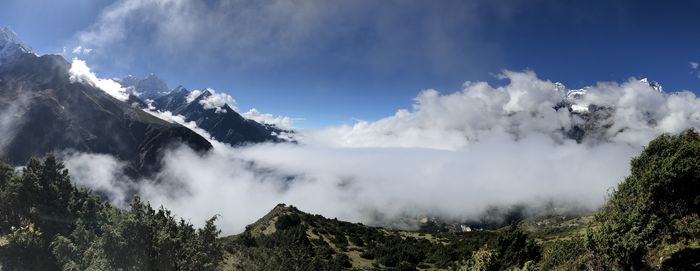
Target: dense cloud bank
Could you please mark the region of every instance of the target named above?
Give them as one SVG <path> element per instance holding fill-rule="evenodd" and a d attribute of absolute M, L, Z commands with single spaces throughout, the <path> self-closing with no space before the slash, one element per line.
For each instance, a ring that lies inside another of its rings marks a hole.
<path fill-rule="evenodd" d="M 423 90 L 415 99 L 413 110 L 400 110 L 393 116 L 372 122 L 359 122 L 354 125 L 325 129 L 312 134 L 311 138 L 326 145 L 349 147 L 423 147 L 443 149 L 458 149 L 480 140 L 486 135 L 491 136 L 493 131 L 500 131 L 510 135 L 515 140 L 534 134 L 544 134 L 559 142 L 567 139 L 566 134 L 576 127 L 585 128 L 590 136 L 584 139 L 589 144 L 597 144 L 601 142 L 613 142 L 640 147 L 659 134 L 666 132 L 676 133 L 688 128 L 700 127 L 700 101 L 691 91 L 664 93 L 656 83 L 645 80 L 631 79 L 623 83 L 603 82 L 578 90 L 569 90 L 561 84 L 537 78 L 534 72 L 518 72 L 506 71 L 499 77 L 510 80 L 509 84 L 499 87 L 492 86 L 484 82 L 465 83 L 462 91 L 444 95 L 434 90 Z"/>
<path fill-rule="evenodd" d="M 665 93 L 649 81 L 632 79 L 623 83 L 602 83 L 580 90 L 567 90 L 563 85 L 540 79 L 532 72 L 504 72 L 502 77 L 510 81 L 503 86 L 495 87 L 482 82 L 466 83 L 462 91 L 443 95 L 434 90 L 423 91 L 416 98 L 412 110 L 399 110 L 395 115 L 372 122 L 360 122 L 354 125 L 299 132 L 299 144 L 262 144 L 235 148 L 213 141 L 215 148 L 209 154 L 200 155 L 184 147 L 171 150 L 165 155 L 163 169 L 154 180 L 142 180 L 132 187 L 155 205 L 164 205 L 192 221 L 201 221 L 215 214 L 222 214 L 221 227 L 228 233 L 238 232 L 280 202 L 296 205 L 303 210 L 348 220 L 372 223 L 413 215 L 429 214 L 454 219 L 471 219 L 492 206 L 507 206 L 515 204 L 542 205 L 545 201 L 591 209 L 601 206 L 609 190 L 627 174 L 630 160 L 650 139 L 664 132 L 675 132 L 699 126 L 700 101 L 690 92 Z M 103 155 L 96 159 L 85 159 L 85 153 L 68 156 L 68 163 L 78 183 L 112 195 L 117 203 L 124 204 L 123 186 L 109 184 L 107 175 L 120 176 L 119 163 Z M 571 131 L 586 128 L 585 135 L 573 139 Z"/>

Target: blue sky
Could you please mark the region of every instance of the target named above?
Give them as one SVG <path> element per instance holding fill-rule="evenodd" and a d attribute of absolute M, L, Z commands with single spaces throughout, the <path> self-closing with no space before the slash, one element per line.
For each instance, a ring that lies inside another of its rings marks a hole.
<path fill-rule="evenodd" d="M 494 75 L 505 69 L 533 69 L 541 78 L 562 82 L 573 89 L 601 81 L 623 81 L 630 77 L 648 77 L 663 84 L 666 90 L 699 90 L 700 80 L 688 63 L 700 61 L 699 1 L 389 1 L 280 1 L 72 0 L 60 1 L 9 1 L 0 3 L 0 25 L 10 26 L 39 53 L 56 53 L 68 48 L 67 58 L 72 58 L 71 49 L 79 45 L 94 50 L 89 54 L 80 56 L 102 77 L 157 74 L 172 87 L 181 84 L 191 89 L 209 87 L 234 95 L 242 111 L 254 107 L 263 112 L 307 119 L 296 123 L 302 127 L 318 127 L 352 122 L 356 119 L 373 120 L 393 114 L 397 109 L 410 107 L 413 99 L 421 89 L 434 88 L 444 93 L 455 92 L 466 81 L 487 81 L 497 84 Z"/>

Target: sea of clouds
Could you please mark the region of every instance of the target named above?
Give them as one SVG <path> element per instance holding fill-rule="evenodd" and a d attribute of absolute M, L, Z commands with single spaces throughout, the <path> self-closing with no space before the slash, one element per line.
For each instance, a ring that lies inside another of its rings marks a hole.
<path fill-rule="evenodd" d="M 630 160 L 653 138 L 663 133 L 676 133 L 688 128 L 700 128 L 700 101 L 692 92 L 662 92 L 644 80 L 631 79 L 622 83 L 602 82 L 577 91 L 585 94 L 572 98 L 563 85 L 538 78 L 533 71 L 504 71 L 499 77 L 507 82 L 499 87 L 483 82 L 467 82 L 459 92 L 442 94 L 435 90 L 425 90 L 416 95 L 412 109 L 400 109 L 394 115 L 374 121 L 361 121 L 354 124 L 314 130 L 298 130 L 295 138 L 299 143 L 263 144 L 233 147 L 218 142 L 194 124 L 167 112 L 150 112 L 168 121 L 180 123 L 209 138 L 215 149 L 208 153 L 199 154 L 184 146 L 173 148 L 164 154 L 162 170 L 150 179 L 128 180 L 122 172 L 126 164 L 104 154 L 72 153 L 64 157 L 76 183 L 107 195 L 117 206 L 127 206 L 132 190 L 156 207 L 162 205 L 197 224 L 214 215 L 222 215 L 218 225 L 228 234 L 240 232 L 279 203 L 292 204 L 305 211 L 345 220 L 375 224 L 413 216 L 427 215 L 456 220 L 474 219 L 493 206 L 574 206 L 578 209 L 592 210 L 604 204 L 609 191 L 628 174 Z M 586 111 L 590 105 L 613 109 L 596 128 L 595 137 L 572 138 L 566 135 L 575 125 L 586 125 Z M 560 106 L 562 101 L 569 101 L 569 106 Z"/>

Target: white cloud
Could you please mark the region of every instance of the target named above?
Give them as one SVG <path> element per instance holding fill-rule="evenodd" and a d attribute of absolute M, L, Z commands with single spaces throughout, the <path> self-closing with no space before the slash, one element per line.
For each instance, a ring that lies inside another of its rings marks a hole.
<path fill-rule="evenodd" d="M 92 51 L 92 49 L 88 48 L 84 48 L 81 46 L 76 46 L 72 51 L 73 54 L 78 55 L 87 55 L 91 53 Z"/>
<path fill-rule="evenodd" d="M 221 226 L 226 233 L 237 233 L 280 202 L 296 205 L 307 211 L 347 220 L 369 223 L 385 222 L 406 215 L 430 214 L 455 219 L 473 218 L 489 207 L 522 204 L 538 206 L 550 201 L 560 205 L 573 205 L 592 210 L 604 202 L 607 191 L 628 174 L 630 159 L 652 138 L 664 132 L 677 132 L 690 127 L 700 128 L 700 100 L 689 92 L 667 93 L 657 91 L 642 80 L 631 79 L 623 83 L 603 82 L 586 88 L 585 94 L 571 101 L 580 105 L 610 106 L 616 108 L 600 125 L 601 133 L 580 144 L 561 134 L 572 124 L 584 121 L 578 116 L 553 108 L 567 93 L 561 85 L 537 78 L 533 72 L 503 72 L 509 83 L 496 88 L 482 82 L 465 84 L 463 91 L 443 95 L 434 90 L 423 91 L 417 96 L 412 110 L 399 110 L 395 115 L 373 122 L 360 122 L 352 126 L 334 127 L 316 131 L 302 131 L 299 144 L 262 144 L 234 148 L 211 139 L 214 151 L 201 155 L 183 146 L 166 152 L 162 170 L 154 180 L 142 180 L 136 188 L 144 198 L 153 204 L 166 206 L 179 215 L 198 223 L 215 214 L 222 214 Z"/>
<path fill-rule="evenodd" d="M 198 102 L 206 109 L 212 109 L 216 110 L 215 113 L 226 113 L 226 111 L 223 107 L 227 105 L 236 112 L 240 112 L 235 100 L 232 96 L 222 92 L 217 92 L 216 90 L 209 88 L 202 90 L 194 90 L 189 93 L 186 98 L 186 103 L 191 103 L 204 94 L 208 92 L 208 95 Z M 246 112 L 240 113 L 243 117 L 249 119 L 262 123 L 274 125 L 282 129 L 293 129 L 293 119 L 286 116 L 275 116 L 272 114 L 259 112 L 255 107 Z"/>
<path fill-rule="evenodd" d="M 690 72 L 694 74 L 699 78 L 700 78 L 700 71 L 699 73 L 698 69 L 700 65 L 698 62 L 693 62 L 692 60 L 689 64 L 690 68 L 694 71 Z"/>
<path fill-rule="evenodd" d="M 191 103 L 200 96 L 203 92 L 200 90 L 193 90 L 187 95 L 186 100 L 186 101 L 188 104 Z"/>
<path fill-rule="evenodd" d="M 188 128 L 211 142 L 213 139 L 211 135 L 205 130 L 198 127 L 194 121 L 186 121 L 185 117 L 181 115 L 175 115 L 171 113 L 173 112 L 167 111 L 156 111 L 152 109 L 149 103 L 149 108 L 143 110 L 146 112 L 163 120 L 167 121 L 171 123 L 176 123 Z"/>
<path fill-rule="evenodd" d="M 469 83 L 459 92 L 442 95 L 434 90 L 423 91 L 415 99 L 413 110 L 399 110 L 395 115 L 372 122 L 361 121 L 355 124 L 323 129 L 307 135 L 310 140 L 333 146 L 348 147 L 417 147 L 455 150 L 483 139 L 483 134 L 493 131 L 502 131 L 518 139 L 533 134 L 543 134 L 562 141 L 562 131 L 572 130 L 572 125 L 583 122 L 581 115 L 570 114 L 566 107 L 555 110 L 555 105 L 563 100 L 567 91 L 553 82 L 539 79 L 533 72 L 515 72 L 505 71 L 501 77 L 511 81 L 502 87 L 494 87 L 484 82 Z M 602 82 L 586 88 L 586 94 L 572 101 L 576 108 L 587 108 L 591 104 L 615 108 L 608 117 L 600 120 L 611 123 L 610 127 L 601 126 L 599 131 L 603 140 L 628 144 L 635 146 L 642 146 L 655 136 L 665 132 L 677 132 L 684 129 L 700 127 L 700 102 L 692 92 L 661 93 L 642 80 L 631 79 L 624 83 Z M 596 141 L 602 138 L 588 138 Z"/>
<path fill-rule="evenodd" d="M 119 100 L 124 101 L 128 100 L 128 94 L 125 89 L 116 81 L 109 79 L 103 79 L 99 78 L 90 70 L 85 61 L 75 58 L 74 58 L 71 64 L 71 67 L 69 71 L 70 75 L 70 81 L 74 83 L 84 83 L 98 88 L 104 91 L 111 96 Z"/>
<path fill-rule="evenodd" d="M 159 181 L 141 180 L 137 191 L 155 206 L 163 205 L 197 224 L 216 214 L 223 215 L 220 224 L 226 234 L 236 233 L 263 215 L 276 204 L 282 202 L 295 205 L 307 211 L 346 220 L 377 224 L 377 217 L 386 222 L 407 215 L 431 214 L 449 218 L 473 218 L 489 207 L 516 204 L 536 204 L 549 200 L 563 204 L 576 204 L 583 208 L 595 208 L 604 202 L 606 191 L 627 173 L 630 157 L 638 150 L 629 146 L 609 143 L 591 147 L 571 142 L 560 144 L 543 135 L 530 136 L 522 141 L 514 141 L 505 134 L 495 133 L 480 143 L 461 150 L 451 151 L 414 148 L 366 148 L 356 149 L 288 144 L 265 144 L 239 148 L 218 145 L 212 153 L 201 155 L 187 148 L 177 148 L 165 154 L 163 170 L 158 175 Z M 81 171 L 79 167 L 70 171 Z"/>
<path fill-rule="evenodd" d="M 225 93 L 219 93 L 212 89 L 207 89 L 207 91 L 212 94 L 208 96 L 201 100 L 200 99 L 200 104 L 202 104 L 205 109 L 216 109 L 217 112 L 225 109 L 221 109 L 226 105 L 229 105 L 232 109 L 237 110 L 235 101 L 232 96 Z"/>
<path fill-rule="evenodd" d="M 64 161 L 67 168 L 71 169 L 70 173 L 73 181 L 78 185 L 83 187 L 87 187 L 104 194 L 109 197 L 114 204 L 120 207 L 127 207 L 130 200 L 127 195 L 135 186 L 130 179 L 123 175 L 126 164 L 109 155 L 103 154 L 93 154 L 69 152 L 65 152 L 60 155 Z"/>
<path fill-rule="evenodd" d="M 275 116 L 272 114 L 259 112 L 256 108 L 253 108 L 248 111 L 241 114 L 245 118 L 253 120 L 257 122 L 267 124 L 274 125 L 282 129 L 293 129 L 293 122 L 292 118 L 285 116 Z"/>
<path fill-rule="evenodd" d="M 224 109 L 224 106 L 227 105 L 233 109 L 234 111 L 238 111 L 235 100 L 232 96 L 222 92 L 217 92 L 215 89 L 207 88 L 203 90 L 195 90 L 189 93 L 186 99 L 187 103 L 191 103 L 202 95 L 207 95 L 198 102 L 203 105 L 204 109 L 215 109 L 217 113 L 226 113 L 226 109 Z"/>

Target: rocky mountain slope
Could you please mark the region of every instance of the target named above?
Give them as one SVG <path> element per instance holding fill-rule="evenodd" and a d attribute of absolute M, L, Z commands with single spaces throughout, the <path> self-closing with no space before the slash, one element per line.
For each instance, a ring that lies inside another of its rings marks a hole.
<path fill-rule="evenodd" d="M 0 143 L 0 157 L 14 164 L 24 164 L 31 156 L 41 156 L 48 152 L 71 150 L 85 152 L 111 154 L 128 163 L 132 173 L 139 172 L 143 173 L 152 171 L 157 167 L 159 154 L 171 144 L 184 143 L 196 150 L 203 151 L 210 149 L 211 145 L 207 140 L 183 126 L 161 120 L 127 103 L 114 98 L 98 88 L 89 84 L 70 81 L 69 70 L 71 66 L 63 57 L 55 55 L 38 56 L 25 50 L 23 43 L 15 43 L 19 40 L 9 29 L 0 34 L 4 62 L 0 67 L 0 126 L 3 134 Z"/>
<path fill-rule="evenodd" d="M 210 90 L 206 89 L 202 91 L 191 92 L 180 85 L 169 94 L 155 99 L 151 104 L 156 110 L 169 111 L 174 114 L 184 116 L 187 121 L 194 121 L 201 128 L 205 130 L 217 140 L 232 145 L 237 145 L 249 143 L 274 142 L 281 142 L 285 140 L 277 136 L 280 134 L 289 132 L 270 125 L 262 124 L 252 120 L 244 118 L 228 104 L 222 104 L 217 107 L 212 107 L 208 106 L 207 101 L 213 94 Z"/>

